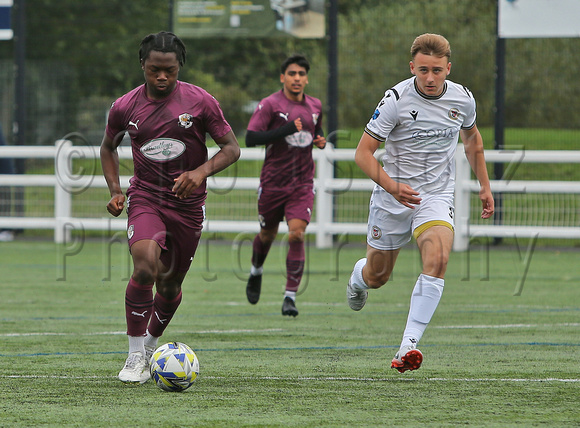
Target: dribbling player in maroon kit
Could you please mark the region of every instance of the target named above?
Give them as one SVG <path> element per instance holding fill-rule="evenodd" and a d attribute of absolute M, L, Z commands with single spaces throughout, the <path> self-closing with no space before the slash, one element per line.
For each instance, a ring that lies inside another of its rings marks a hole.
<path fill-rule="evenodd" d="M 313 179 L 315 167 L 312 155 L 313 144 L 322 149 L 326 146 L 326 141 L 322 129 L 322 109 L 320 100 L 305 94 L 304 90 L 308 82 L 309 63 L 304 56 L 295 55 L 286 59 L 281 67 L 280 83 L 284 86 L 281 90 L 261 100 L 252 117 L 247 128 L 246 145 L 250 147 L 261 145 L 266 145 L 266 155 L 260 178 L 260 187 L 258 193 L 258 211 L 261 230 L 253 242 L 252 265 L 246 289 L 248 301 L 252 304 L 257 304 L 260 296 L 264 262 L 278 231 L 279 224 L 285 217 L 289 230 L 289 248 L 286 261 L 287 275 L 282 311 L 282 315 L 297 317 L 298 311 L 295 304 L 296 294 L 303 274 L 305 257 L 304 238 L 306 228 L 311 219 L 314 197 Z"/>
<path fill-rule="evenodd" d="M 133 261 L 134 269 L 126 289 L 125 300 L 129 354 L 124 367 L 119 374 L 119 379 L 126 383 L 145 383 L 149 378 L 149 358 L 181 302 L 181 286 L 197 249 L 205 216 L 206 178 L 233 164 L 239 157 L 240 151 L 237 140 L 224 116 L 217 100 L 201 88 L 178 80 L 178 72 L 185 62 L 186 48 L 180 39 L 172 33 L 161 32 L 146 36 L 141 43 L 139 53 L 146 83 L 117 99 L 111 108 L 100 152 L 103 171 L 111 196 L 106 208 L 113 216 L 119 216 L 126 204 L 128 219 L 128 241 Z M 134 165 L 134 173 L 125 198 L 119 182 L 119 163 L 117 148 L 126 132 L 130 135 Z M 212 137 L 220 149 L 214 157 L 208 160 L 206 132 Z M 153 285 L 157 290 L 153 296 Z"/>

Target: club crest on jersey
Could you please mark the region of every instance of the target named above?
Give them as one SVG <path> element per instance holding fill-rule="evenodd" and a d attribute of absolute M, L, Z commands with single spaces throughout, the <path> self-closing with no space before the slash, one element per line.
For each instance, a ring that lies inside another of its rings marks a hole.
<path fill-rule="evenodd" d="M 453 108 L 449 110 L 448 115 L 451 119 L 456 120 L 459 118 L 460 114 L 459 110 L 455 108 Z"/>
<path fill-rule="evenodd" d="M 190 128 L 193 124 L 193 116 L 187 113 L 182 113 L 178 118 L 178 123 L 180 127 L 187 128 L 185 129 Z"/>
<path fill-rule="evenodd" d="M 382 235 L 382 231 L 381 230 L 378 226 L 374 225 L 373 225 L 371 229 L 371 234 L 372 238 L 376 240 L 380 239 Z"/>

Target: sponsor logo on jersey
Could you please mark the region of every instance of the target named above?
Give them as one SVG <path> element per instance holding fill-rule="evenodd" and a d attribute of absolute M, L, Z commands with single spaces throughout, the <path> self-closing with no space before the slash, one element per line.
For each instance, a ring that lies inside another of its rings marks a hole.
<path fill-rule="evenodd" d="M 138 120 L 135 122 L 134 122 L 130 120 L 129 121 L 128 126 L 134 126 L 138 131 L 139 127 L 138 129 L 138 124 L 140 120 Z"/>
<path fill-rule="evenodd" d="M 374 225 L 373 225 L 371 229 L 371 234 L 372 238 L 376 240 L 380 239 L 382 235 L 382 231 L 381 230 L 378 226 Z"/>
<path fill-rule="evenodd" d="M 284 118 L 287 122 L 288 120 L 289 113 L 285 113 L 285 114 L 281 112 L 279 112 L 279 116 L 283 118 Z"/>
<path fill-rule="evenodd" d="M 127 233 L 128 239 L 131 239 L 133 237 L 134 233 L 134 225 L 130 225 L 128 228 Z"/>
<path fill-rule="evenodd" d="M 449 144 L 449 139 L 452 139 L 454 136 L 456 131 L 456 127 L 448 127 L 450 128 L 438 129 L 420 130 L 413 132 L 412 136 L 414 140 L 418 142 L 422 142 L 426 144 L 435 144 L 444 145 Z"/>
<path fill-rule="evenodd" d="M 449 207 L 449 216 L 452 220 L 454 217 L 454 209 L 453 207 Z"/>
<path fill-rule="evenodd" d="M 373 115 L 372 116 L 372 120 L 376 120 L 379 117 L 380 113 L 379 109 L 376 109 Z"/>
<path fill-rule="evenodd" d="M 313 139 L 311 134 L 308 132 L 303 130 L 296 133 L 289 135 L 285 137 L 287 144 L 294 147 L 307 147 L 312 144 Z"/>
<path fill-rule="evenodd" d="M 184 152 L 186 147 L 184 143 L 178 140 L 165 138 L 158 139 L 154 139 L 143 145 L 140 149 L 141 153 L 150 160 L 161 162 L 168 161 L 177 158 Z"/>
<path fill-rule="evenodd" d="M 416 120 L 418 115 L 418 111 L 414 110 L 410 112 L 411 117 L 412 115 L 413 120 Z"/>
<path fill-rule="evenodd" d="M 460 114 L 459 110 L 455 108 L 453 108 L 449 110 L 448 115 L 451 119 L 456 120 L 459 118 Z"/>
<path fill-rule="evenodd" d="M 187 113 L 182 113 L 178 118 L 178 124 L 180 127 L 187 128 L 185 129 L 190 128 L 193 124 L 193 116 Z"/>
<path fill-rule="evenodd" d="M 316 125 L 318 121 L 319 115 L 320 114 L 313 113 L 312 116 L 313 121 L 314 125 Z"/>

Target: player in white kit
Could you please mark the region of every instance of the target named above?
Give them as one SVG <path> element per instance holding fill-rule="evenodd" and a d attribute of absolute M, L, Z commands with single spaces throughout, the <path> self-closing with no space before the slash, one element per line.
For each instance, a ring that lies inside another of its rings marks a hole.
<path fill-rule="evenodd" d="M 423 266 L 412 293 L 408 317 L 399 351 L 392 360 L 391 367 L 401 372 L 419 369 L 424 357 L 416 347 L 433 315 L 443 292 L 445 272 L 454 237 L 454 208 L 453 201 L 455 178 L 454 158 L 459 136 L 464 144 L 467 158 L 480 184 L 479 196 L 483 207 L 481 218 L 491 218 L 495 209 L 485 162 L 482 138 L 476 126 L 476 104 L 472 93 L 465 87 L 446 79 L 451 70 L 449 42 L 442 36 L 434 34 L 423 34 L 415 39 L 411 48 L 410 71 L 414 76 L 399 83 L 386 91 L 367 125 L 356 150 L 355 159 L 358 166 L 376 183 L 370 200 L 366 257 L 356 262 L 347 287 L 347 300 L 352 310 L 359 311 L 365 305 L 369 289 L 379 288 L 387 282 L 393 270 L 400 248 L 414 237 L 417 242 Z M 384 142 L 385 150 L 381 165 L 373 155 Z"/>

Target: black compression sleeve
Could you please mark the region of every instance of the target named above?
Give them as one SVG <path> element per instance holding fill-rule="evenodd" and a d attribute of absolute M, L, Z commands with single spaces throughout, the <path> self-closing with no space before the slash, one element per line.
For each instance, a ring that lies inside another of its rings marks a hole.
<path fill-rule="evenodd" d="M 290 135 L 298 131 L 294 122 L 289 122 L 281 127 L 272 130 L 264 131 L 247 131 L 246 138 L 246 147 L 253 147 L 266 144 L 271 141 Z"/>

